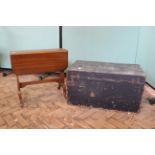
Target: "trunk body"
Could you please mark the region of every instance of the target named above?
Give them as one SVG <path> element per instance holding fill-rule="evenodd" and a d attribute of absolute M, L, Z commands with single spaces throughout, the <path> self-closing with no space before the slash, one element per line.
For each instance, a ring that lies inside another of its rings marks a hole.
<path fill-rule="evenodd" d="M 109 109 L 112 109 L 135 112 L 138 111 L 140 104 L 144 86 L 145 80 L 145 76 L 142 70 L 139 65 L 133 64 L 125 64 L 109 63 L 89 61 L 77 61 L 67 69 L 67 95 L 69 103 L 77 105 L 77 104 L 96 107 L 101 107 Z"/>

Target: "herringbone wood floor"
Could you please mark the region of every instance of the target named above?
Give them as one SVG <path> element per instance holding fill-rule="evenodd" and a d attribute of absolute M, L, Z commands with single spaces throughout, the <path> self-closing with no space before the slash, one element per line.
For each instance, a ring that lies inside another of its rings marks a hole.
<path fill-rule="evenodd" d="M 62 90 L 57 90 L 57 83 L 50 83 L 34 85 L 28 86 L 22 89 L 22 93 L 25 104 L 24 108 L 19 107 L 19 102 L 17 94 L 16 77 L 12 74 L 6 77 L 2 77 L 2 75 L 0 72 L 0 128 L 155 128 L 155 105 L 149 105 L 146 98 L 150 96 L 155 96 L 155 91 L 146 85 L 141 105 L 140 111 L 137 113 L 132 113 L 124 112 L 113 110 L 108 110 L 100 108 L 96 108 L 81 106 L 75 106 L 67 104 L 62 94 Z M 22 80 L 28 80 L 37 77 L 33 75 L 31 76 L 25 76 L 20 79 Z"/>

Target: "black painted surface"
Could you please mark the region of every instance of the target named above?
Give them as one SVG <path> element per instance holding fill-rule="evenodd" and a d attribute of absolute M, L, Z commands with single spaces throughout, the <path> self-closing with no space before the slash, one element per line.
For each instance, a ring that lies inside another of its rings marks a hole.
<path fill-rule="evenodd" d="M 127 111 L 134 111 L 136 112 L 139 108 L 140 103 L 144 85 L 145 81 L 145 76 L 142 70 L 139 65 L 122 64 L 110 63 L 97 62 L 87 61 L 77 61 L 67 69 L 67 90 L 68 102 L 74 104 L 78 104 L 97 107 L 101 107 L 111 109 L 115 109 Z"/>
<path fill-rule="evenodd" d="M 59 26 L 59 48 L 62 48 L 62 26 Z"/>

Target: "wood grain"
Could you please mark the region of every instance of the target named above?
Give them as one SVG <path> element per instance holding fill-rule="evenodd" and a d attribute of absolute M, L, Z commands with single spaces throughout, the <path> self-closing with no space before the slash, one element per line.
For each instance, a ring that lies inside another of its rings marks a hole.
<path fill-rule="evenodd" d="M 21 75 L 39 73 L 50 72 L 59 71 L 63 71 L 67 68 L 68 64 L 68 51 L 65 49 L 49 49 L 47 50 L 36 50 L 18 51 L 12 51 L 11 54 L 11 63 L 13 71 L 16 75 Z"/>
<path fill-rule="evenodd" d="M 16 74 L 17 78 L 17 82 L 18 94 L 21 105 L 22 108 L 24 105 L 22 99 L 21 92 L 20 88 L 22 88 L 28 85 L 43 83 L 52 82 L 58 82 L 59 84 L 58 88 L 59 90 L 62 85 L 64 91 L 64 95 L 66 95 L 66 92 L 64 84 L 64 70 L 67 68 L 68 64 L 68 51 L 65 49 L 47 49 L 43 50 L 37 50 L 17 51 L 12 51 L 10 55 L 12 68 L 13 72 Z M 22 75 L 40 73 L 44 73 L 46 72 L 55 72 L 59 73 L 58 76 L 58 77 L 51 79 L 46 79 L 38 81 L 39 80 L 24 82 L 20 82 L 19 78 L 18 76 Z"/>

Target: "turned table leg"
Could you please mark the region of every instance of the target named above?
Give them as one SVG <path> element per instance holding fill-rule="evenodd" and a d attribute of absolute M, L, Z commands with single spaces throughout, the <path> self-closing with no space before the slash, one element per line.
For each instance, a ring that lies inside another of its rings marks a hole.
<path fill-rule="evenodd" d="M 23 100 L 22 102 L 22 97 L 20 87 L 19 77 L 17 75 L 17 83 L 18 95 L 21 107 L 24 107 Z"/>

